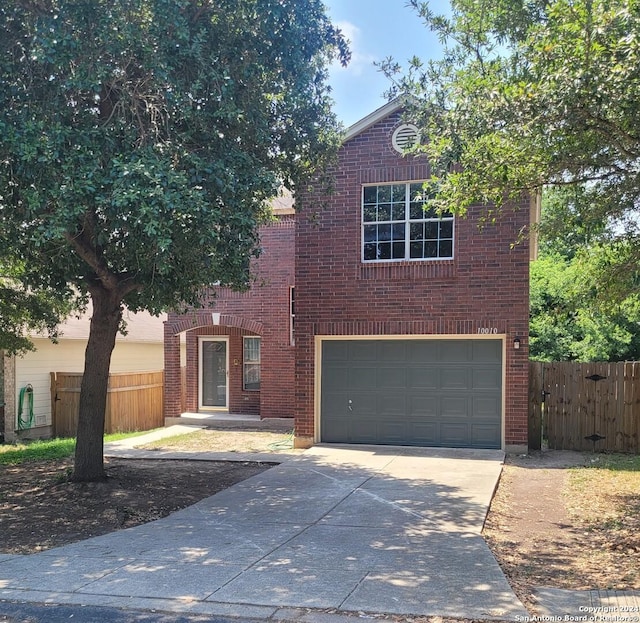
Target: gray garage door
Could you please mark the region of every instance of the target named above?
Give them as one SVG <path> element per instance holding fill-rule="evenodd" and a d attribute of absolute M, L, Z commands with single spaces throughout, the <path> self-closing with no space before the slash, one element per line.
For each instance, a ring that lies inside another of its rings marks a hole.
<path fill-rule="evenodd" d="M 322 344 L 321 413 L 321 441 L 330 442 L 485 448 L 501 448 L 502 372 L 502 344 L 500 340 L 325 340 Z"/>

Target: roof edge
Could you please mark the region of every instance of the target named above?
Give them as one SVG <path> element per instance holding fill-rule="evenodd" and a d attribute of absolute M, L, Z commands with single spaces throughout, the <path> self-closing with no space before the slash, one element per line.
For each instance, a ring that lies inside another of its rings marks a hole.
<path fill-rule="evenodd" d="M 343 138 L 343 142 L 350 140 L 381 120 L 400 109 L 403 107 L 403 103 L 402 98 L 396 98 L 366 116 L 348 128 Z"/>

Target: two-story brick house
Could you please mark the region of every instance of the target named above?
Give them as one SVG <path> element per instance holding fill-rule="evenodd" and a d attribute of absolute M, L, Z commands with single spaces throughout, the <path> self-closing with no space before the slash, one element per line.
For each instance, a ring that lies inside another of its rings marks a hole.
<path fill-rule="evenodd" d="M 401 154 L 403 141 L 414 130 L 402 122 L 400 104 L 391 102 L 348 129 L 334 172 L 334 191 L 328 196 L 301 193 L 296 199 L 297 214 L 283 216 L 262 231 L 263 255 L 256 266 L 262 284 L 246 294 L 219 293 L 212 308 L 183 317 L 170 316 L 166 326 L 166 415 L 177 415 L 179 402 L 178 333 L 187 331 L 187 410 L 213 408 L 203 403 L 206 381 L 206 369 L 224 356 L 229 360 L 229 387 L 226 405 L 220 388 L 218 403 L 235 412 L 259 413 L 263 417 L 295 417 L 296 445 L 303 447 L 319 442 L 336 442 L 485 448 L 526 449 L 527 429 L 529 248 L 526 241 L 513 245 L 530 219 L 529 201 L 504 212 L 495 224 L 480 226 L 484 207 L 473 207 L 465 218 L 426 211 L 420 198 L 421 182 L 430 176 L 426 160 Z M 251 369 L 257 372 L 255 348 L 259 348 L 260 383 L 258 392 L 246 384 Z M 210 341 L 228 344 L 229 354 L 207 354 Z"/>

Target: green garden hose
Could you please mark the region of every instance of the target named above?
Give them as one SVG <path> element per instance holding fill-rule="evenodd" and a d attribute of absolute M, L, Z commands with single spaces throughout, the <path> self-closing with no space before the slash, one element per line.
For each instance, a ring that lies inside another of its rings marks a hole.
<path fill-rule="evenodd" d="M 34 420 L 34 409 L 33 388 L 31 384 L 29 384 L 20 389 L 18 409 L 18 430 L 20 431 L 28 429 L 32 427 Z M 27 416 L 23 418 L 23 413 L 25 406 L 26 401 Z"/>
<path fill-rule="evenodd" d="M 288 432 L 287 436 L 284 440 L 277 442 L 270 443 L 267 447 L 271 450 L 276 451 L 281 450 L 292 449 L 294 446 L 294 431 L 292 430 Z"/>

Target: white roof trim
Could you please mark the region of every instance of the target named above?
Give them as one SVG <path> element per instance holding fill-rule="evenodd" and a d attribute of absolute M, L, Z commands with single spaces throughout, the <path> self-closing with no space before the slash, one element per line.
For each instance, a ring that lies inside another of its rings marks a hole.
<path fill-rule="evenodd" d="M 402 103 L 398 97 L 368 115 L 348 128 L 344 136 L 343 142 L 350 140 L 381 120 L 400 109 L 403 107 Z"/>

